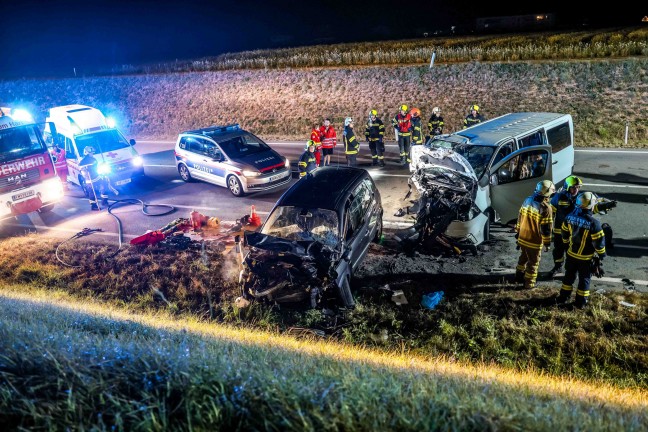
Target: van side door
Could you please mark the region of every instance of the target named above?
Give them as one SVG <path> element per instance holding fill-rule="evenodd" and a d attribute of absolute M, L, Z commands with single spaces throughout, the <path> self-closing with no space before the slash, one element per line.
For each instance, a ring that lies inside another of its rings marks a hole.
<path fill-rule="evenodd" d="M 502 223 L 507 223 L 517 218 L 520 207 L 525 198 L 533 193 L 538 182 L 547 179 L 552 180 L 552 158 L 551 147 L 546 145 L 523 148 L 511 154 L 492 166 L 489 172 L 490 178 L 490 190 L 491 206 L 498 214 Z"/>
<path fill-rule="evenodd" d="M 552 147 L 553 165 L 553 179 L 554 183 L 558 183 L 562 181 L 573 173 L 574 161 L 573 130 L 573 126 L 570 118 L 567 118 L 558 124 L 549 126 L 546 131 L 548 143 Z"/>

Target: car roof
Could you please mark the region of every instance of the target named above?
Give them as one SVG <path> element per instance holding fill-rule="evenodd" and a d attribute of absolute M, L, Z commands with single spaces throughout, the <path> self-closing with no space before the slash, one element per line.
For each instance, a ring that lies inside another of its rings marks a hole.
<path fill-rule="evenodd" d="M 196 135 L 205 137 L 210 138 L 216 141 L 226 139 L 246 133 L 248 131 L 243 130 L 238 123 L 224 126 L 212 126 L 193 130 L 189 130 L 181 132 L 180 135 Z"/>
<path fill-rule="evenodd" d="M 518 113 L 511 113 L 489 120 L 466 129 L 455 132 L 451 135 L 458 135 L 469 139 L 471 144 L 492 145 L 496 145 L 503 139 L 509 137 L 514 137 L 539 127 L 549 122 L 557 119 L 567 114 L 542 112 L 520 112 Z"/>
<path fill-rule="evenodd" d="M 366 170 L 358 168 L 348 167 L 335 167 L 331 166 L 318 168 L 302 178 L 283 194 L 276 205 L 326 209 L 333 210 L 337 210 L 341 204 L 360 181 L 369 176 Z"/>

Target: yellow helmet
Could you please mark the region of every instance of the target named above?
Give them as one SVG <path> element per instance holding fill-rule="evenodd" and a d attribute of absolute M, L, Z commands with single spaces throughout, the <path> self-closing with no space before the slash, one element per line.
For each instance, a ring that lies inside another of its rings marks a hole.
<path fill-rule="evenodd" d="M 544 180 L 537 183 L 536 188 L 535 190 L 536 194 L 546 197 L 549 197 L 555 193 L 555 186 L 553 182 L 549 180 Z"/>
<path fill-rule="evenodd" d="M 316 145 L 314 141 L 313 140 L 309 140 L 306 142 L 305 149 L 306 150 L 308 150 L 310 146 L 314 146 Z"/>
<path fill-rule="evenodd" d="M 475 110 L 473 111 L 479 112 L 480 108 L 478 105 L 475 104 L 470 106 L 470 111 L 471 111 Z"/>
<path fill-rule="evenodd" d="M 373 109 L 370 111 L 370 115 L 375 116 L 377 116 L 377 110 Z"/>
<path fill-rule="evenodd" d="M 405 104 L 404 104 L 400 106 L 400 110 L 403 111 L 407 112 L 408 110 L 408 106 Z"/>
<path fill-rule="evenodd" d="M 583 192 L 577 196 L 575 204 L 576 206 L 582 209 L 593 209 L 597 203 L 598 199 L 594 193 L 590 192 Z"/>

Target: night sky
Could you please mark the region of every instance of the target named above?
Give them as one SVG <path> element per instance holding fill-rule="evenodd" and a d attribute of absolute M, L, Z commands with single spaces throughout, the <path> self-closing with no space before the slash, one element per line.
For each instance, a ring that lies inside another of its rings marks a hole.
<path fill-rule="evenodd" d="M 555 13 L 557 29 L 577 29 L 626 25 L 640 25 L 642 16 L 648 14 L 648 9 L 625 0 L 610 2 L 603 8 L 594 8 L 592 2 L 524 1 L 517 8 L 484 1 L 391 1 L 355 2 L 350 0 L 306 1 L 271 0 L 207 1 L 185 0 L 133 1 L 77 0 L 38 2 L 34 0 L 18 0 L 12 3 L 4 2 L 0 9 L 0 78 L 47 76 L 71 76 L 74 68 L 81 74 L 126 64 L 143 64 L 155 62 L 191 59 L 250 49 L 329 43 L 421 37 L 424 32 L 444 31 L 447 35 L 452 24 L 460 34 L 473 29 L 477 17 L 545 13 Z M 577 11 L 561 11 L 567 3 Z"/>

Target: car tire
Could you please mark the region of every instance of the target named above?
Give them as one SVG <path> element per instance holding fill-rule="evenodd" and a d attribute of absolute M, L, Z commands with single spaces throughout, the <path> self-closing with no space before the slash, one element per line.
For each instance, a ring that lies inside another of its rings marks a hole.
<path fill-rule="evenodd" d="M 355 302 L 352 295 L 350 285 L 349 278 L 344 276 L 341 286 L 338 286 L 338 293 L 343 305 L 348 308 L 352 308 L 355 307 Z"/>
<path fill-rule="evenodd" d="M 375 243 L 379 243 L 382 239 L 383 231 L 383 227 L 382 214 L 381 214 L 377 221 L 378 226 L 377 229 L 376 234 L 373 240 Z"/>
<path fill-rule="evenodd" d="M 227 186 L 230 191 L 233 195 L 237 197 L 241 197 L 245 195 L 242 185 L 240 181 L 236 176 L 232 175 L 230 175 L 227 179 Z"/>
<path fill-rule="evenodd" d="M 184 182 L 192 182 L 193 180 L 188 168 L 185 164 L 179 164 L 178 167 L 178 171 L 181 178 Z"/>

